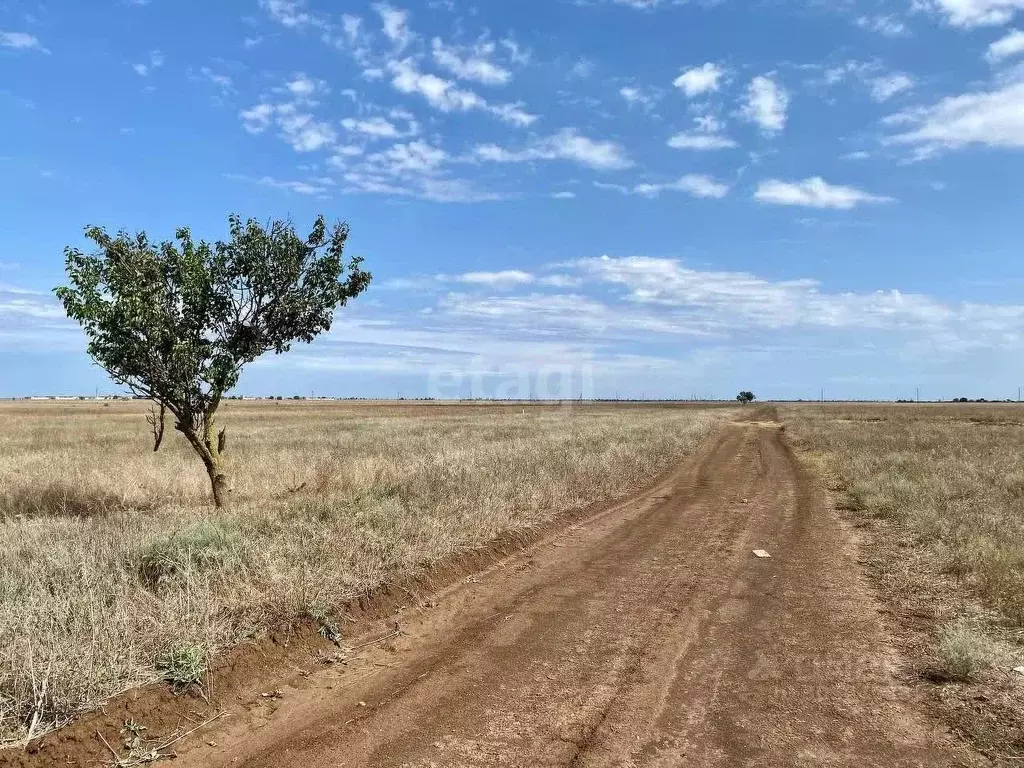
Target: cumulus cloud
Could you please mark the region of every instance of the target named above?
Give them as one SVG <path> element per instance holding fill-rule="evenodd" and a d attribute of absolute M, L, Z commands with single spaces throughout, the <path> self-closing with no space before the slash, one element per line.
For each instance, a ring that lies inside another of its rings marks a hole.
<path fill-rule="evenodd" d="M 445 45 L 438 37 L 432 40 L 432 51 L 435 62 L 459 79 L 469 80 L 488 85 L 504 85 L 511 81 L 513 73 L 492 61 L 488 58 L 496 52 L 495 43 L 486 43 L 475 46 L 470 52 L 464 53 Z"/>
<path fill-rule="evenodd" d="M 765 132 L 776 133 L 782 131 L 785 127 L 790 100 L 787 90 L 776 82 L 768 75 L 754 77 L 748 86 L 744 104 L 741 109 L 741 115 L 746 119 L 760 126 Z"/>
<path fill-rule="evenodd" d="M 986 56 L 990 61 L 997 62 L 1024 53 L 1024 31 L 1013 29 L 1003 37 L 989 45 Z"/>
<path fill-rule="evenodd" d="M 899 37 L 908 34 L 907 28 L 904 22 L 892 15 L 877 15 L 873 16 L 861 16 L 856 19 L 857 26 L 865 29 L 869 29 L 887 37 Z"/>
<path fill-rule="evenodd" d="M 687 97 L 692 97 L 709 92 L 719 91 L 721 81 L 725 73 L 723 69 L 713 62 L 708 62 L 703 65 L 686 70 L 674 80 L 673 85 L 683 91 Z"/>
<path fill-rule="evenodd" d="M 915 145 L 918 157 L 925 157 L 942 150 L 958 149 L 973 145 L 1007 148 L 1024 148 L 1024 83 L 1016 82 L 995 90 L 979 91 L 946 97 L 933 105 L 905 111 L 890 116 L 884 121 L 890 126 L 905 126 L 905 131 L 888 137 L 888 143 Z"/>
<path fill-rule="evenodd" d="M 443 112 L 464 112 L 474 110 L 486 111 L 504 121 L 517 126 L 527 126 L 533 123 L 538 117 L 525 111 L 520 104 L 491 105 L 482 97 L 472 91 L 460 88 L 452 81 L 427 73 L 419 72 L 411 58 L 399 61 L 389 61 L 388 66 L 393 76 L 391 84 L 400 93 L 421 95 L 434 108 Z"/>
<path fill-rule="evenodd" d="M 512 150 L 493 144 L 478 145 L 473 152 L 473 157 L 481 161 L 503 163 L 514 163 L 541 160 L 564 160 L 599 170 L 614 170 L 628 168 L 633 164 L 623 147 L 614 141 L 591 139 L 570 128 L 548 137 L 538 139 L 530 145 L 524 148 Z"/>
<path fill-rule="evenodd" d="M 802 181 L 790 182 L 774 179 L 761 182 L 755 192 L 755 199 L 761 202 L 780 205 L 799 206 L 823 209 L 827 208 L 844 210 L 851 209 L 861 204 L 894 202 L 893 198 L 874 194 L 849 186 L 828 184 L 822 177 L 812 177 Z"/>
<path fill-rule="evenodd" d="M 418 131 L 418 125 L 414 120 L 410 120 L 408 129 L 404 131 L 400 130 L 396 125 L 380 115 L 361 119 L 353 118 L 346 118 L 341 121 L 342 126 L 348 131 L 366 136 L 375 139 L 395 139 L 415 135 Z"/>
<path fill-rule="evenodd" d="M 163 66 L 165 59 L 164 55 L 160 50 L 155 50 L 150 53 L 147 63 L 138 63 L 133 66 L 133 70 L 139 75 L 144 77 L 149 75 L 152 71 Z"/>
<path fill-rule="evenodd" d="M 915 84 L 914 79 L 903 73 L 893 73 L 888 75 L 873 78 L 870 82 L 870 86 L 872 98 L 878 102 L 884 102 L 896 95 L 902 92 L 912 89 Z"/>
<path fill-rule="evenodd" d="M 37 37 L 28 33 L 20 32 L 11 32 L 0 30 L 0 47 L 3 47 L 18 50 L 36 50 L 49 53 L 41 44 Z"/>
<path fill-rule="evenodd" d="M 619 94 L 626 102 L 628 106 L 632 107 L 636 106 L 646 110 L 653 108 L 659 97 L 658 93 L 632 86 L 626 86 L 619 89 Z"/>
<path fill-rule="evenodd" d="M 385 36 L 390 40 L 398 51 L 403 50 L 411 42 L 412 34 L 408 26 L 408 12 L 394 7 L 386 3 L 377 3 L 373 7 L 380 17 Z"/>
<path fill-rule="evenodd" d="M 244 128 L 248 133 L 261 134 L 273 125 L 277 125 L 280 137 L 297 152 L 304 153 L 329 148 L 336 142 L 337 134 L 331 124 L 317 119 L 312 113 L 305 111 L 295 102 L 276 104 L 264 102 L 238 113 Z"/>
<path fill-rule="evenodd" d="M 722 135 L 723 126 L 717 118 L 709 115 L 696 118 L 696 130 L 687 132 L 681 132 L 671 136 L 667 142 L 668 146 L 675 149 L 702 151 L 708 151 L 732 148 L 738 146 L 735 141 L 726 136 Z"/>
<path fill-rule="evenodd" d="M 966 28 L 981 26 L 1001 25 L 1010 21 L 1018 10 L 1024 9 L 1024 0 L 914 0 L 917 7 L 930 9 L 943 15 L 951 25 Z"/>

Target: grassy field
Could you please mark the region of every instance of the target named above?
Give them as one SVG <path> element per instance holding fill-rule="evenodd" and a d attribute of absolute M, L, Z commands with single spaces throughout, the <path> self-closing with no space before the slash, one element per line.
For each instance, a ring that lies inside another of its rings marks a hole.
<path fill-rule="evenodd" d="M 823 471 L 840 507 L 861 533 L 863 557 L 893 617 L 892 625 L 912 666 L 907 675 L 923 682 L 936 706 L 953 726 L 989 756 L 1017 766 L 1024 757 L 1024 676 L 1011 670 L 1024 660 L 1024 406 L 997 404 L 973 405 L 836 405 L 781 406 L 779 412 L 795 445 Z"/>
<path fill-rule="evenodd" d="M 483 545 L 500 534 L 537 525 L 559 514 L 631 492 L 687 453 L 732 410 L 685 407 L 520 406 L 297 403 L 229 404 L 221 420 L 230 430 L 234 507 L 216 512 L 208 502 L 209 484 L 201 463 L 179 436 L 170 432 L 162 451 L 154 454 L 141 403 L 12 403 L 0 405 L 0 741 L 19 739 L 61 723 L 123 689 L 165 676 L 186 678 L 219 649 L 260 634 L 276 624 L 305 616 L 325 620 L 337 606 L 397 575 L 413 572 L 450 554 Z"/>

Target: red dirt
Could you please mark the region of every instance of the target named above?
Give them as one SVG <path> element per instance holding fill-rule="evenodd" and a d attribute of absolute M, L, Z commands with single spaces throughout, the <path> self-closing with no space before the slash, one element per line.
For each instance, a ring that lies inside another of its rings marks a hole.
<path fill-rule="evenodd" d="M 309 665 L 318 643 L 307 637 L 266 663 L 279 674 L 245 679 L 241 669 L 231 685 L 216 684 L 229 715 L 177 745 L 179 767 L 461 766 L 954 766 L 967 761 L 894 674 L 897 660 L 856 562 L 851 540 L 819 488 L 799 467 L 775 422 L 746 422 L 728 425 L 695 456 L 649 490 L 570 525 L 402 610 L 395 607 L 399 634 L 356 650 L 347 664 Z M 0 765 L 97 765 L 96 741 L 80 723 L 78 742 L 56 739 L 59 746 Z M 120 701 L 113 721 L 128 715 L 154 728 Z M 772 558 L 756 559 L 753 549 L 766 549 Z"/>

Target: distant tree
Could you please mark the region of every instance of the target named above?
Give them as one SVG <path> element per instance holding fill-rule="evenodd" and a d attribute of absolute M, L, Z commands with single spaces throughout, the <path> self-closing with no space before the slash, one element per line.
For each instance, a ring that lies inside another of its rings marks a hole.
<path fill-rule="evenodd" d="M 174 241 L 152 244 L 144 232 L 111 236 L 98 226 L 87 227 L 84 234 L 99 247 L 91 256 L 75 248 L 65 249 L 68 284 L 55 290 L 68 315 L 81 324 L 88 338 L 88 354 L 117 382 L 170 411 L 179 430 L 204 463 L 217 507 L 227 505 L 230 486 L 224 459 L 227 446 L 226 429 L 216 430 L 216 413 L 223 397 L 237 383 L 243 367 L 267 352 L 284 353 L 297 341 L 308 342 L 331 327 L 334 311 L 362 293 L 372 279 L 359 258 L 343 259 L 343 250 L 350 230 L 344 223 L 328 228 L 323 217 L 318 217 L 308 238 L 299 237 L 290 221 L 274 221 L 265 226 L 229 216 L 229 242 L 194 242 L 188 228 L 177 229 Z"/>
<path fill-rule="evenodd" d="M 740 402 L 744 405 L 754 401 L 756 397 L 753 392 L 747 391 L 742 391 L 736 396 L 736 400 Z"/>

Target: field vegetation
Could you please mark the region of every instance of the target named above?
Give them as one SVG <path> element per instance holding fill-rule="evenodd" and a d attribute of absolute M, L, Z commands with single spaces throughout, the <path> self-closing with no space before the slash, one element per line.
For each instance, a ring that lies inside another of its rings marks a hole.
<path fill-rule="evenodd" d="M 180 689 L 199 677 L 217 650 L 259 636 L 278 625 L 307 617 L 336 632 L 338 606 L 400 575 L 412 573 L 450 554 L 482 546 L 502 533 L 530 528 L 559 514 L 631 492 L 687 454 L 732 410 L 683 407 L 365 405 L 326 403 L 230 403 L 221 410 L 232 431 L 232 506 L 216 509 L 209 502 L 209 479 L 184 438 L 169 432 L 158 454 L 145 420 L 145 403 L 0 403 L 0 741 L 13 741 L 58 725 L 124 689 L 161 678 Z"/>
<path fill-rule="evenodd" d="M 906 673 L 925 684 L 937 709 L 987 756 L 1016 766 L 1024 759 L 1024 675 L 1014 671 L 1024 658 L 1024 406 L 999 404 L 936 404 L 928 405 L 807 405 L 779 407 L 793 442 L 821 468 L 831 486 L 837 505 L 861 533 L 863 556 L 893 619 L 892 626 L 912 667 Z"/>

